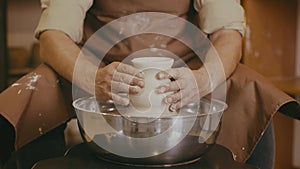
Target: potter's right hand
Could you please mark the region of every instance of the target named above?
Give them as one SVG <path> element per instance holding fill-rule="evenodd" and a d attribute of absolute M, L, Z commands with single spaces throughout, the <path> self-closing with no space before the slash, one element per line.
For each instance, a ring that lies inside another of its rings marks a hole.
<path fill-rule="evenodd" d="M 144 86 L 144 81 L 143 79 L 144 77 L 140 70 L 126 64 L 118 62 L 114 62 L 102 68 L 99 68 L 97 72 L 96 78 L 95 87 L 96 98 L 99 100 L 104 100 L 113 99 L 115 103 L 122 105 L 128 105 L 129 101 L 128 97 L 120 96 L 119 93 L 134 94 L 135 94 L 139 93 Z"/>

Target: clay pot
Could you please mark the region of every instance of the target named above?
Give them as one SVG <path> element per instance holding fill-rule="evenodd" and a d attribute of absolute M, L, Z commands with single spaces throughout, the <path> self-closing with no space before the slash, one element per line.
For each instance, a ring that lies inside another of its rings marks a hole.
<path fill-rule="evenodd" d="M 163 102 L 163 98 L 167 95 L 165 94 L 158 94 L 156 91 L 159 86 L 167 83 L 171 81 L 169 79 L 163 80 L 158 80 L 157 77 L 157 73 L 161 71 L 166 70 L 171 68 L 174 62 L 175 61 L 171 58 L 163 57 L 143 57 L 139 58 L 136 58 L 132 60 L 133 66 L 143 71 L 145 79 L 144 78 L 145 84 L 145 86 L 142 91 L 138 94 L 134 95 L 130 95 L 130 97 L 131 105 L 137 110 L 144 113 L 148 113 L 161 112 L 158 110 L 163 110 L 166 106 L 167 105 Z"/>

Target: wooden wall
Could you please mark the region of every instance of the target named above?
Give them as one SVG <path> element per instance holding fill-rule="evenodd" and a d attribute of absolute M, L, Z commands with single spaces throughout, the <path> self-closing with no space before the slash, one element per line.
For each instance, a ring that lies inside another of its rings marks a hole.
<path fill-rule="evenodd" d="M 294 76 L 295 72 L 296 39 L 297 25 L 297 8 L 298 10 L 297 0 L 249 0 L 245 0 L 244 5 L 246 12 L 246 23 L 247 21 L 246 30 L 244 56 L 243 62 L 262 74 L 269 77 Z"/>
<path fill-rule="evenodd" d="M 255 70 L 269 78 L 286 78 L 295 75 L 296 38 L 297 26 L 298 0 L 244 0 L 243 5 L 246 12 L 246 35 L 244 39 L 244 43 L 243 62 Z M 276 114 L 274 120 L 275 128 L 276 150 L 275 169 L 283 169 L 292 168 L 293 123 L 292 119 L 280 114 Z"/>

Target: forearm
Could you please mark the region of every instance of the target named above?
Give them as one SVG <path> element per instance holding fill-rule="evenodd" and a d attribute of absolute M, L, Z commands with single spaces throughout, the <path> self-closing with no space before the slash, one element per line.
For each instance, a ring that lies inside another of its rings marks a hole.
<path fill-rule="evenodd" d="M 108 65 L 107 66 L 87 50 L 82 50 L 65 34 L 59 31 L 45 31 L 40 35 L 41 50 L 40 50 L 43 61 L 54 69 L 59 74 L 82 89 L 91 94 L 96 96 L 97 99 L 102 100 L 114 99 L 115 102 L 122 105 L 127 105 L 129 102 L 128 98 L 125 98 L 118 95 L 119 92 L 137 93 L 144 87 L 143 76 L 137 68 L 118 62 L 114 62 Z M 113 84 L 115 88 L 112 88 Z"/>
<path fill-rule="evenodd" d="M 242 38 L 241 34 L 237 31 L 233 30 L 220 30 L 211 35 L 210 38 L 212 44 L 216 50 L 223 65 L 224 70 L 226 79 L 231 75 L 240 61 L 242 53 Z M 210 62 L 210 60 L 207 61 Z"/>
<path fill-rule="evenodd" d="M 212 92 L 215 88 L 226 80 L 232 74 L 240 60 L 241 56 L 242 44 L 242 38 L 239 32 L 234 30 L 220 30 L 210 35 L 210 39 L 213 47 L 208 50 L 205 62 L 204 63 L 205 66 L 201 67 L 198 71 L 196 79 L 197 79 L 200 90 L 200 95 L 203 96 Z"/>
<path fill-rule="evenodd" d="M 72 81 L 73 72 L 75 63 L 80 51 L 79 47 L 71 40 L 70 40 L 68 36 L 63 33 L 59 31 L 54 31 L 50 30 L 42 33 L 40 37 L 40 52 L 42 60 L 45 63 L 52 67 L 58 73 L 65 78 L 70 81 Z"/>
<path fill-rule="evenodd" d="M 80 48 L 65 34 L 62 32 L 53 30 L 49 30 L 42 33 L 40 37 L 40 52 L 43 62 L 47 64 L 55 70 L 59 74 L 67 80 L 76 84 L 87 92 L 92 93 L 91 89 L 93 89 L 94 82 L 93 82 L 91 77 L 97 72 L 98 66 L 89 61 L 84 59 L 80 59 L 80 63 L 78 62 L 76 63 L 80 52 Z M 79 64 L 85 67 L 81 71 L 79 75 L 77 71 L 76 77 L 73 77 L 74 70 L 75 70 L 75 64 Z"/>

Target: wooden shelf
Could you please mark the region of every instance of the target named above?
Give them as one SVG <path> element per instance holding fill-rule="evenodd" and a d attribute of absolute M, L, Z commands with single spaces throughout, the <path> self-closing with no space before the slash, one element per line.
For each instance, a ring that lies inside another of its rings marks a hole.
<path fill-rule="evenodd" d="M 8 70 L 8 74 L 11 76 L 21 76 L 26 74 L 32 71 L 34 69 L 30 67 L 24 67 L 26 68 L 14 69 L 10 69 Z"/>
<path fill-rule="evenodd" d="M 283 91 L 289 94 L 294 95 L 300 95 L 300 77 L 293 77 L 289 78 L 275 79 L 271 79 L 272 83 L 277 87 Z"/>

